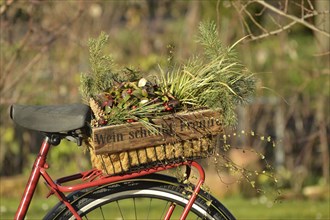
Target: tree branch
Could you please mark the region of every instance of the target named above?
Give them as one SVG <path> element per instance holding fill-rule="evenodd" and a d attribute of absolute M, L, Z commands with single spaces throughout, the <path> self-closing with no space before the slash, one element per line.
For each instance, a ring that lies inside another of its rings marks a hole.
<path fill-rule="evenodd" d="M 285 30 L 287 30 L 297 23 L 296 21 L 292 21 L 292 22 L 276 30 L 270 31 L 264 34 L 256 36 L 252 34 L 250 35 L 251 39 L 249 40 L 256 40 L 267 37 L 273 35 L 279 34 L 281 32 Z M 303 19 L 309 18 L 315 16 L 314 14 L 308 14 L 304 16 Z"/>
<path fill-rule="evenodd" d="M 328 37 L 330 37 L 330 34 L 327 32 L 320 29 L 309 23 L 304 20 L 304 17 L 300 18 L 298 18 L 294 16 L 287 14 L 281 10 L 278 9 L 271 5 L 267 3 L 263 0 L 258 0 L 254 2 L 256 2 L 266 7 L 270 10 L 284 17 L 294 21 L 294 22 L 299 23 L 306 27 L 307 27 L 312 30 L 322 34 Z M 316 13 L 317 15 L 317 12 L 313 12 Z"/>

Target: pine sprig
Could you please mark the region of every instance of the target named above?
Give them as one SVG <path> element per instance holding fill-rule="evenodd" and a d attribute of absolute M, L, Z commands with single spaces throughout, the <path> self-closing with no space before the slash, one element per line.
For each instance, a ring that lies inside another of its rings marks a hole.
<path fill-rule="evenodd" d="M 215 23 L 213 22 L 209 22 L 205 23 L 201 23 L 199 26 L 199 32 L 200 34 L 198 39 L 197 42 L 201 44 L 205 50 L 205 54 L 207 55 L 209 59 L 213 59 L 214 57 L 218 57 L 219 55 L 223 53 L 223 49 L 222 45 L 219 40 L 218 36 L 217 27 Z"/>
<path fill-rule="evenodd" d="M 89 52 L 89 60 L 90 64 L 91 72 L 87 73 L 81 73 L 81 81 L 80 90 L 82 95 L 85 100 L 89 100 L 89 98 L 99 93 L 112 86 L 117 74 L 115 73 L 114 68 L 114 63 L 113 58 L 109 55 L 104 53 L 104 48 L 110 37 L 103 32 L 95 39 L 91 38 L 88 42 Z"/>

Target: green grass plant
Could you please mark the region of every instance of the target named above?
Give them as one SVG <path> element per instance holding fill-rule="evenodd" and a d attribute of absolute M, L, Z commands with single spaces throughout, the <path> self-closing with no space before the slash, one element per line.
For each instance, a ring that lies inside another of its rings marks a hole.
<path fill-rule="evenodd" d="M 255 78 L 238 59 L 234 48 L 241 41 L 238 41 L 230 47 L 225 48 L 219 40 L 216 25 L 213 21 L 208 23 L 201 23 L 199 29 L 200 33 L 198 43 L 202 46 L 203 52 L 194 56 L 182 65 L 175 65 L 167 71 L 160 69 L 160 76 L 158 76 L 158 83 L 162 88 L 164 94 L 171 94 L 179 100 L 185 106 L 198 108 L 203 107 L 214 109 L 221 109 L 223 116 L 223 121 L 224 125 L 235 125 L 237 121 L 235 110 L 236 106 L 243 103 L 247 103 L 251 98 L 255 90 Z"/>

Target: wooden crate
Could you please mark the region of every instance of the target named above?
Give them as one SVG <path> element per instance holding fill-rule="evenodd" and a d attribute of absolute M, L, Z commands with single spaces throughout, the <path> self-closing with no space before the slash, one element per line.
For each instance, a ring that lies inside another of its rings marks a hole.
<path fill-rule="evenodd" d="M 218 111 L 204 110 L 199 111 L 180 113 L 168 115 L 152 120 L 153 123 L 158 126 L 159 134 L 149 132 L 142 124 L 137 122 L 96 128 L 92 128 L 92 137 L 89 143 L 91 149 L 90 153 L 93 166 L 103 171 L 104 173 L 112 175 L 131 171 L 140 167 L 152 166 L 156 163 L 164 163 L 179 162 L 188 159 L 207 157 L 214 148 L 214 141 L 213 137 L 222 132 L 223 128 L 221 121 L 222 114 Z"/>
<path fill-rule="evenodd" d="M 207 110 L 202 110 L 198 111 L 173 114 L 154 119 L 152 121 L 157 127 L 159 134 L 156 134 L 149 131 L 141 123 L 137 122 L 94 128 L 92 130 L 92 144 L 97 155 L 108 153 L 113 153 L 135 149 L 177 142 L 187 140 L 196 139 L 207 136 L 212 136 L 222 132 L 223 127 L 221 123 L 221 114 L 219 111 Z"/>

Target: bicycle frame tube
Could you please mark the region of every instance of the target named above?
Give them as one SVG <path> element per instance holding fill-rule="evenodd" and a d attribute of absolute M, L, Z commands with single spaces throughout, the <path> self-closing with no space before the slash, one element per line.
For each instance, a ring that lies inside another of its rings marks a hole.
<path fill-rule="evenodd" d="M 101 185 L 103 185 L 129 179 L 133 179 L 139 177 L 150 174 L 166 170 L 185 165 L 196 167 L 200 175 L 201 183 L 196 184 L 201 186 L 205 179 L 204 169 L 195 161 L 190 161 L 174 164 L 163 165 L 156 167 L 150 168 L 136 172 L 122 175 L 110 176 L 102 176 L 102 178 L 93 181 L 82 183 L 72 186 L 61 186 L 60 184 L 56 184 L 47 173 L 45 169 L 41 169 L 42 176 L 44 177 L 46 181 L 52 189 L 57 190 L 61 192 L 69 192 L 78 191 L 84 189 Z M 85 173 L 88 173 L 92 171 L 87 171 L 67 177 L 61 178 L 60 181 L 58 180 L 57 183 L 62 183 L 71 181 L 79 179 L 83 177 Z M 63 179 L 68 179 L 68 181 L 61 181 Z"/>
<path fill-rule="evenodd" d="M 46 163 L 46 159 L 50 146 L 48 137 L 46 137 L 43 142 L 40 149 L 38 156 L 35 161 L 28 182 L 26 186 L 19 206 L 15 215 L 15 219 L 18 220 L 23 220 L 25 216 L 30 204 L 32 198 L 39 180 L 40 176 L 40 169 L 45 167 Z"/>
<path fill-rule="evenodd" d="M 198 169 L 199 175 L 199 179 L 191 196 L 191 197 L 188 202 L 180 218 L 180 220 L 184 220 L 188 214 L 188 213 L 196 199 L 197 196 L 201 188 L 201 187 L 205 180 L 205 173 L 203 169 L 197 162 L 193 161 L 192 160 L 191 165 Z"/>

